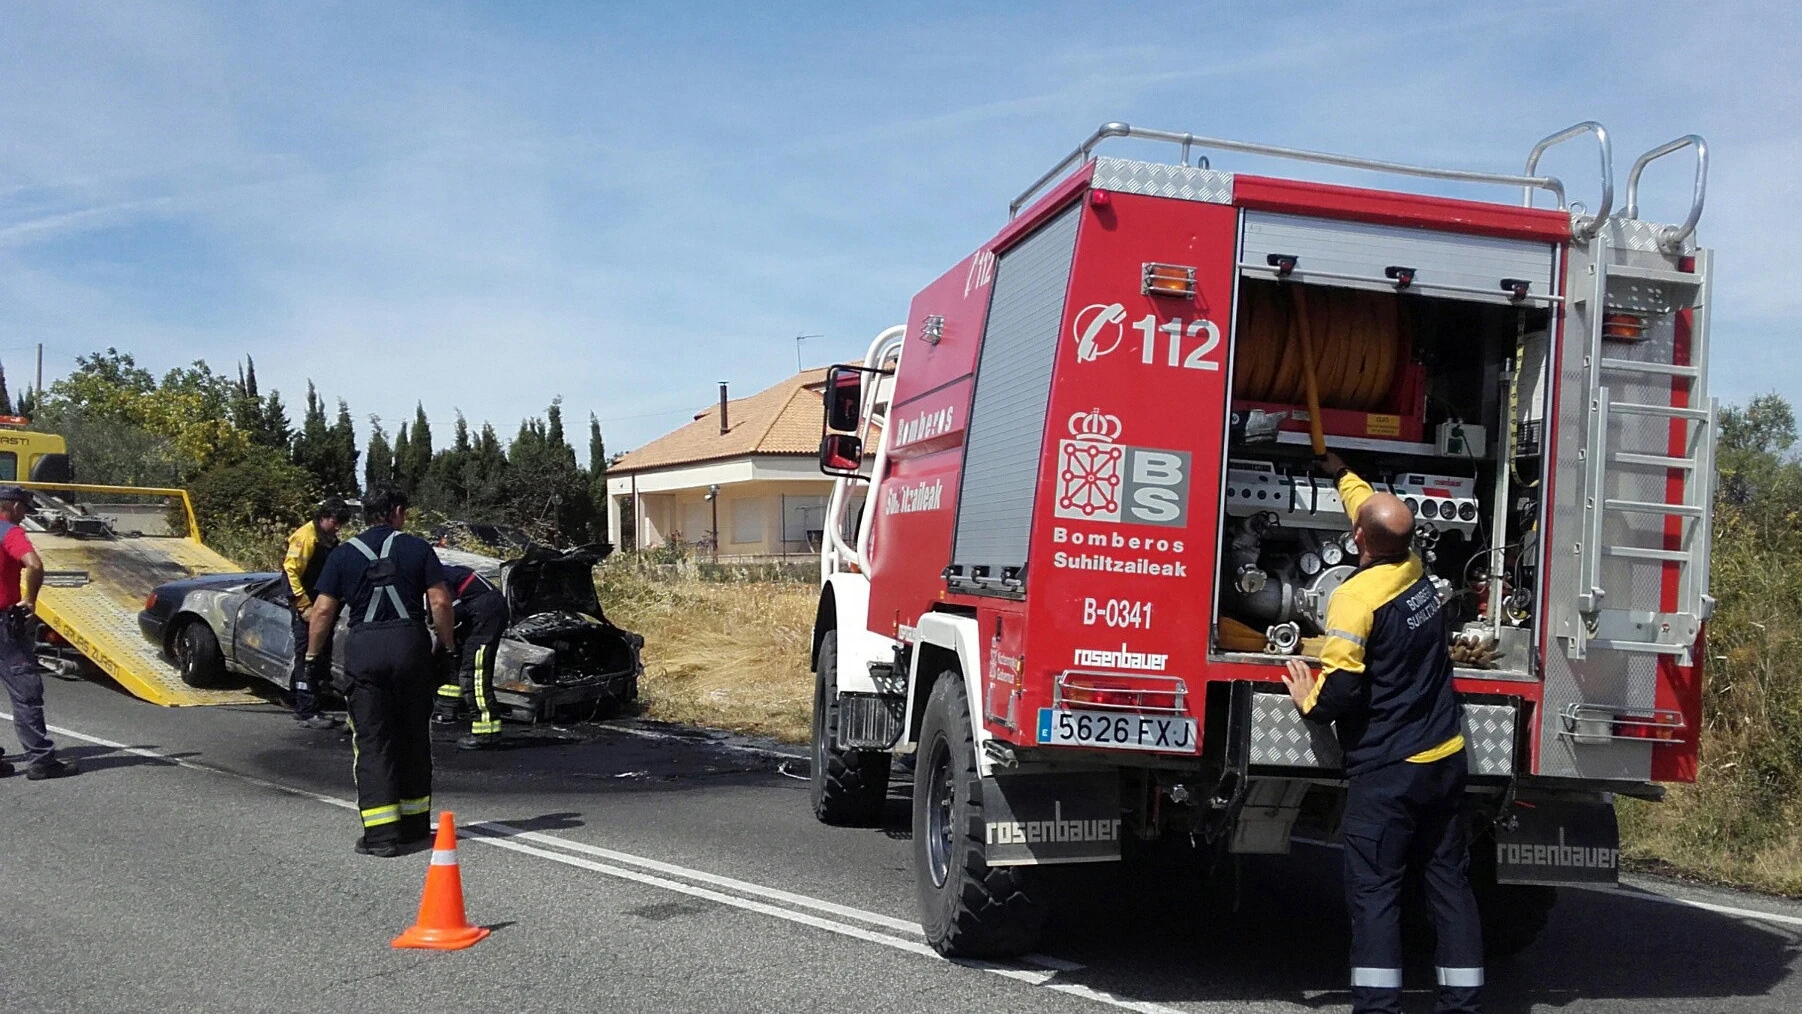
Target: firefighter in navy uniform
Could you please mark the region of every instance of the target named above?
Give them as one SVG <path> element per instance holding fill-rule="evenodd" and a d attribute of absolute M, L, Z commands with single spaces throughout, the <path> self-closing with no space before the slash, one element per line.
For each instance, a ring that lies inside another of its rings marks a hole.
<path fill-rule="evenodd" d="M 311 621 L 308 663 L 317 680 L 329 672 L 328 636 L 341 606 L 349 611 L 344 655 L 349 719 L 353 735 L 354 775 L 363 830 L 356 851 L 384 857 L 399 855 L 402 846 L 426 839 L 430 831 L 432 761 L 430 752 L 429 719 L 442 658 L 434 658 L 433 640 L 426 630 L 428 613 L 443 656 L 454 643 L 451 598 L 437 555 L 423 539 L 400 532 L 408 505 L 405 493 L 390 487 L 372 492 L 365 504 L 368 529 L 334 549 L 320 578 Z"/>
<path fill-rule="evenodd" d="M 1453 690 L 1447 633 L 1436 590 L 1411 547 L 1414 519 L 1408 506 L 1392 494 L 1377 493 L 1330 452 L 1323 462 L 1338 484 L 1360 554 L 1358 569 L 1331 596 L 1319 679 L 1304 662 L 1290 659 L 1285 681 L 1302 714 L 1312 721 L 1334 723 L 1349 784 L 1342 824 L 1345 888 L 1352 929 L 1351 975 L 1353 1011 L 1400 1014 L 1402 992 L 1401 889 L 1410 868 L 1421 872 L 1437 936 L 1438 1013 L 1476 1012 L 1484 976 L 1480 917 L 1468 879 L 1468 834 L 1463 804 L 1467 770 L 1460 709 Z"/>
<path fill-rule="evenodd" d="M 500 590 L 472 569 L 458 565 L 442 565 L 442 570 L 453 596 L 453 611 L 459 658 L 458 670 L 440 685 L 432 721 L 455 724 L 466 713 L 470 720 L 469 731 L 458 739 L 458 748 L 468 750 L 488 749 L 498 745 L 501 739 L 500 713 L 493 686 L 494 662 L 510 611 Z"/>

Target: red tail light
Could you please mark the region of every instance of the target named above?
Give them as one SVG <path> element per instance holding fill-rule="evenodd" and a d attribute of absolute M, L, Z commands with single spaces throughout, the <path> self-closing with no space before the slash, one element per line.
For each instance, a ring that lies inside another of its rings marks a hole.
<path fill-rule="evenodd" d="M 1058 705 L 1069 707 L 1091 707 L 1116 710 L 1180 713 L 1186 710 L 1186 686 L 1182 680 L 1174 677 L 1141 676 L 1082 672 L 1066 672 L 1057 678 L 1055 691 Z"/>
<path fill-rule="evenodd" d="M 146 597 L 144 609 L 149 610 L 154 609 L 157 602 L 157 594 L 153 591 Z"/>
<path fill-rule="evenodd" d="M 1615 721 L 1611 727 L 1615 737 L 1680 742 L 1685 740 L 1681 734 L 1686 727 L 1681 713 L 1666 711 L 1659 711 L 1642 717 L 1624 717 Z"/>

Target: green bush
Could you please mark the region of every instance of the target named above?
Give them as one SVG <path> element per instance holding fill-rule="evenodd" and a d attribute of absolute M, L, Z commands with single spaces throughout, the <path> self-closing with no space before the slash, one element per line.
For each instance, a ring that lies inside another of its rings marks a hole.
<path fill-rule="evenodd" d="M 227 458 L 213 462 L 191 480 L 189 490 L 203 534 L 226 528 L 246 529 L 270 524 L 291 529 L 309 517 L 317 501 L 311 473 L 291 463 L 281 451 L 253 444 Z"/>

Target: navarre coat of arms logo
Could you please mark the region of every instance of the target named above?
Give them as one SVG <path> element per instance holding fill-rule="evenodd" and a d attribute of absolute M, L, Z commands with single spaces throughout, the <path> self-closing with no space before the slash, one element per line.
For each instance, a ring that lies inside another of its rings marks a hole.
<path fill-rule="evenodd" d="M 1058 485 L 1054 513 L 1057 517 L 1116 521 L 1120 519 L 1125 448 L 1117 443 L 1122 431 L 1120 418 L 1097 409 L 1071 415 L 1066 424 L 1071 437 L 1060 441 Z"/>

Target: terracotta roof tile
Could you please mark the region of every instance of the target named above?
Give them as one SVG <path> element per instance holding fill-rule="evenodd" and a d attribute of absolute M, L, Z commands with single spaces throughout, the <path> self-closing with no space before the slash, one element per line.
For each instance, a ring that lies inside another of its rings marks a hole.
<path fill-rule="evenodd" d="M 756 454 L 815 455 L 819 446 L 826 368 L 811 369 L 748 397 L 728 401 L 728 432 L 719 432 L 717 403 L 696 415 L 694 421 L 627 454 L 609 469 L 611 475 Z"/>

